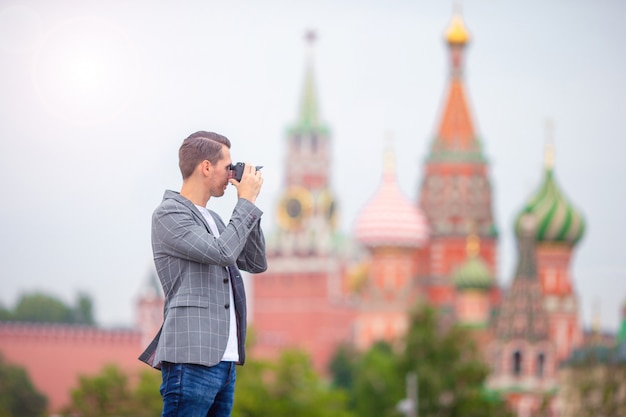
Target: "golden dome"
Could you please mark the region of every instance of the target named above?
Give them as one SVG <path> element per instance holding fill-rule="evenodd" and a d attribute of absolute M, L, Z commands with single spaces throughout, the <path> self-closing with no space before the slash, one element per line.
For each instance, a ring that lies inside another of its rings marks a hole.
<path fill-rule="evenodd" d="M 466 28 L 462 18 L 460 14 L 456 13 L 453 17 L 451 22 L 448 28 L 445 33 L 445 37 L 447 42 L 451 44 L 458 44 L 462 45 L 467 43 L 469 40 L 469 33 Z"/>

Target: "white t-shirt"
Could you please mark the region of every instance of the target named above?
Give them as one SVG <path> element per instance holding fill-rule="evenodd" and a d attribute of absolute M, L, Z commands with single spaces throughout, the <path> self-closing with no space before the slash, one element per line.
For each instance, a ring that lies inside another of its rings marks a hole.
<path fill-rule="evenodd" d="M 230 318 L 229 323 L 229 334 L 226 348 L 221 361 L 238 362 L 239 360 L 238 345 L 237 324 L 235 314 L 235 305 L 232 287 L 229 285 L 229 304 L 233 307 L 229 309 Z M 219 238 L 219 232 L 215 221 L 208 209 L 204 207 L 196 205 L 196 206 L 207 222 L 215 238 Z"/>

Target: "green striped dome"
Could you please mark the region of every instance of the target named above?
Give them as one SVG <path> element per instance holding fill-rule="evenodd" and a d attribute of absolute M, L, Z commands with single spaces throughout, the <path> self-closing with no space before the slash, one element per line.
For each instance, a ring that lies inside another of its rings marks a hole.
<path fill-rule="evenodd" d="M 537 242 L 551 242 L 575 245 L 583 236 L 585 229 L 585 223 L 581 214 L 568 202 L 559 189 L 555 181 L 552 168 L 548 166 L 545 172 L 544 180 L 539 190 L 535 193 L 515 220 L 515 232 L 519 238 L 521 231 L 521 221 L 524 215 L 529 214 L 535 217 L 536 225 L 535 237 Z"/>
<path fill-rule="evenodd" d="M 465 263 L 460 266 L 453 274 L 453 278 L 455 286 L 460 289 L 486 289 L 492 286 L 492 276 L 488 266 L 482 259 L 477 256 L 470 256 Z"/>

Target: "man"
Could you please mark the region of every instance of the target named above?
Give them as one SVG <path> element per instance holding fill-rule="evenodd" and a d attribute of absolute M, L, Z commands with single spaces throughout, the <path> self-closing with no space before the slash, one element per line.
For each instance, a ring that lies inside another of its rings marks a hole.
<path fill-rule="evenodd" d="M 168 190 L 152 216 L 152 243 L 155 265 L 165 294 L 164 321 L 160 332 L 139 359 L 162 371 L 161 394 L 163 398 L 163 416 L 214 417 L 230 416 L 234 398 L 235 364 L 243 364 L 245 360 L 246 302 L 243 283 L 239 269 L 254 273 L 264 272 L 267 267 L 264 236 L 260 226 L 261 210 L 254 204 L 263 183 L 261 172 L 247 162 L 241 180 L 233 179 L 231 172 L 230 141 L 224 136 L 211 132 L 199 131 L 185 139 L 179 150 L 179 166 L 184 180 L 180 193 Z M 237 188 L 238 198 L 229 223 L 225 225 L 219 216 L 206 208 L 209 198 L 223 195 L 229 183 Z"/>

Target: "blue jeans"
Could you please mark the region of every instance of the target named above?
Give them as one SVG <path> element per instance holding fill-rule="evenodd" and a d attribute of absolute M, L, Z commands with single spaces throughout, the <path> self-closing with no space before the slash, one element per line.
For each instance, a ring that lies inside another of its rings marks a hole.
<path fill-rule="evenodd" d="M 234 400 L 234 394 L 236 375 L 235 362 L 223 362 L 211 367 L 193 364 L 177 364 L 164 362 L 161 369 L 162 375 L 162 381 L 160 392 L 163 399 L 163 406 L 162 417 L 230 417 Z"/>

